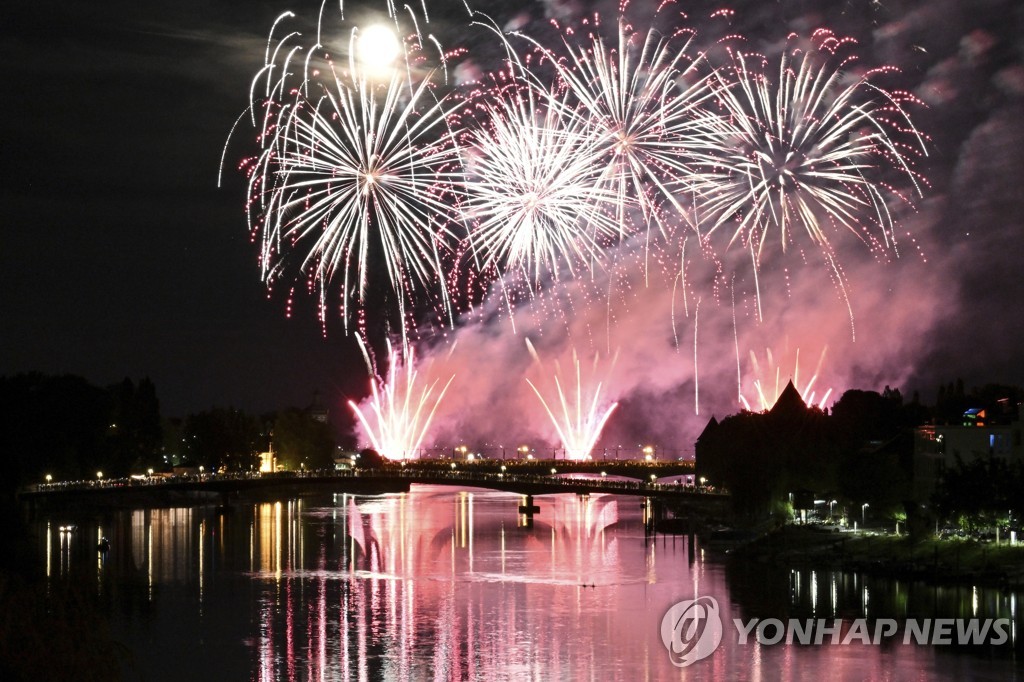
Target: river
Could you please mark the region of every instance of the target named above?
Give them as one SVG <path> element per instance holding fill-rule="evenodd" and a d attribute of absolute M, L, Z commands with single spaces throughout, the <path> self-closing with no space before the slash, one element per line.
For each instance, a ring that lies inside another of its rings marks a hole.
<path fill-rule="evenodd" d="M 105 512 L 47 513 L 31 522 L 49 582 L 86 576 L 116 641 L 124 646 L 123 676 L 130 680 L 673 680 L 688 679 L 773 680 L 1013 680 L 1021 676 L 1020 593 L 972 587 L 940 587 L 840 573 L 737 565 L 691 536 L 646 535 L 642 498 L 611 495 L 549 495 L 533 498 L 540 509 L 530 523 L 517 511 L 523 498 L 507 493 L 417 485 L 408 493 L 376 496 L 328 495 L 218 507 L 154 508 Z M 922 627 L 932 618 L 963 619 L 1007 635 L 975 645 L 905 643 L 908 620 Z M 669 610 L 700 596 L 706 617 L 696 630 L 673 630 Z M 817 643 L 775 642 L 773 618 L 785 628 L 794 620 L 822 628 Z M 669 647 L 697 640 L 701 642 L 700 656 L 671 654 Z M 720 643 L 705 638 L 711 624 L 720 624 Z M 109 551 L 97 552 L 99 538 L 108 538 Z M 760 643 L 755 618 L 764 626 Z"/>

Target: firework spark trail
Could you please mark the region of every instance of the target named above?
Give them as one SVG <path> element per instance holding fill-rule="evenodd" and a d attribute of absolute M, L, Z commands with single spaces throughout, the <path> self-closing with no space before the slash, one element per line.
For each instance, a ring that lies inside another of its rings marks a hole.
<path fill-rule="evenodd" d="M 436 379 L 424 385 L 420 380 L 416 364 L 414 351 L 407 345 L 403 345 L 400 356 L 388 343 L 388 368 L 386 381 L 379 377 L 368 351 L 361 337 L 357 337 L 369 371 L 373 377 L 370 384 L 371 395 L 367 400 L 371 418 L 353 401 L 348 402 L 374 449 L 382 455 L 391 459 L 413 459 L 419 451 L 426 437 L 435 414 L 454 378 L 453 373 L 435 395 L 440 380 Z"/>
<path fill-rule="evenodd" d="M 606 408 L 602 402 L 602 382 L 593 383 L 593 377 L 584 377 L 578 355 L 573 348 L 572 355 L 575 385 L 569 385 L 569 392 L 563 384 L 560 365 L 556 362 L 553 378 L 554 392 L 557 396 L 559 410 L 557 414 L 536 384 L 526 379 L 543 406 L 559 436 L 567 459 L 587 459 L 591 454 L 605 425 L 619 403 L 613 402 Z M 532 343 L 526 339 L 527 348 L 538 366 L 543 365 Z M 591 373 L 597 374 L 600 357 L 596 353 Z"/>
<path fill-rule="evenodd" d="M 884 171 L 902 174 L 921 195 L 918 177 L 912 166 L 912 156 L 926 154 L 923 136 L 915 130 L 903 105 L 920 102 L 905 93 L 889 92 L 872 83 L 871 78 L 889 69 L 874 69 L 844 86 L 846 60 L 836 63 L 837 42 L 830 32 L 818 31 L 815 35 L 817 50 L 795 50 L 782 56 L 776 81 L 748 64 L 748 56 L 735 53 L 734 83 L 719 75 L 720 143 L 715 153 L 697 165 L 703 166 L 700 209 L 713 232 L 735 221 L 730 243 L 742 238 L 752 242 L 760 259 L 769 232 L 776 229 L 784 251 L 794 226 L 802 226 L 813 241 L 828 246 L 827 225 L 845 227 L 874 248 L 894 248 L 894 220 L 887 203 L 888 194 L 906 201 L 885 182 Z M 871 222 L 881 233 L 881 241 L 867 225 Z M 896 140 L 910 135 L 913 146 Z"/>
<path fill-rule="evenodd" d="M 770 409 L 778 399 L 785 385 L 784 380 L 791 381 L 806 404 L 824 409 L 832 392 L 831 388 L 827 389 L 821 397 L 817 398 L 815 386 L 819 378 L 828 348 L 826 346 L 822 350 L 814 370 L 809 378 L 801 387 L 800 378 L 800 348 L 796 349 L 789 375 L 783 375 L 782 361 L 777 361 L 771 349 L 766 349 L 766 366 L 762 365 L 753 351 L 749 353 L 752 380 L 751 382 L 756 398 L 757 409 L 761 411 Z M 752 405 L 740 390 L 739 400 L 744 409 L 752 410 Z"/>
<path fill-rule="evenodd" d="M 577 46 L 572 39 L 574 32 L 562 37 L 568 56 L 565 60 L 534 42 L 554 66 L 569 95 L 587 119 L 604 152 L 603 169 L 596 181 L 615 195 L 614 209 L 619 228 L 624 234 L 631 219 L 630 210 L 635 203 L 645 225 L 655 222 L 664 236 L 671 230 L 662 217 L 660 205 L 666 202 L 674 208 L 676 217 L 686 219 L 686 211 L 675 195 L 687 189 L 695 170 L 688 164 L 693 150 L 717 143 L 708 123 L 704 105 L 714 94 L 710 80 L 697 72 L 702 59 L 688 57 L 693 32 L 679 28 L 667 37 L 651 28 L 644 36 L 620 17 L 617 24 L 617 43 L 609 45 L 595 26 L 589 33 L 589 41 Z"/>

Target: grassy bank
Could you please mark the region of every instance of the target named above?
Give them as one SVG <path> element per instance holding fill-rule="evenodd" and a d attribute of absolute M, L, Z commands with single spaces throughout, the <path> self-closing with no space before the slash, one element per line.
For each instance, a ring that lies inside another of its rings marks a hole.
<path fill-rule="evenodd" d="M 903 536 L 824 532 L 807 527 L 787 526 L 735 550 L 732 555 L 739 560 L 772 563 L 790 568 L 832 569 L 861 572 L 889 577 L 938 583 L 986 585 L 1024 590 L 1024 545 L 1013 546 L 959 539 L 945 540 L 926 539 L 918 540 Z"/>

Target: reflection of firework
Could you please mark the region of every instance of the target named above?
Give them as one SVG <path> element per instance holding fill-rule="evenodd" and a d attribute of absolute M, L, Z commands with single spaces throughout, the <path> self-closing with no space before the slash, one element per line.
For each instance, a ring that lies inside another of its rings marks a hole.
<path fill-rule="evenodd" d="M 584 377 L 577 353 L 573 350 L 575 391 L 571 385 L 566 393 L 560 367 L 556 361 L 553 378 L 554 388 L 558 401 L 557 414 L 534 383 L 527 379 L 528 383 L 542 403 L 558 434 L 568 459 L 585 459 L 590 455 L 608 419 L 617 406 L 617 402 L 612 402 L 609 407 L 602 403 L 602 382 L 591 383 L 593 376 Z M 528 349 L 538 365 L 542 363 L 532 344 L 527 340 Z M 597 374 L 599 356 L 595 355 L 591 374 Z"/>
<path fill-rule="evenodd" d="M 263 84 L 262 92 L 252 103 L 253 118 L 262 109 L 261 152 L 249 167 L 250 225 L 253 235 L 259 235 L 264 280 L 269 284 L 283 275 L 290 260 L 297 258 L 310 283 L 320 290 L 322 316 L 327 288 L 341 276 L 342 314 L 347 328 L 352 318 L 351 303 L 364 304 L 373 261 L 381 258 L 402 315 L 415 290 L 439 287 L 442 303 L 448 306 L 440 260 L 455 240 L 449 226 L 458 219 L 455 209 L 460 175 L 456 149 L 447 131 L 448 106 L 435 97 L 430 74 L 410 85 L 410 71 L 392 67 L 383 78 L 381 72 L 359 61 L 358 31 L 353 29 L 347 63 L 338 66 L 318 43 L 308 50 L 289 44 L 295 34 L 287 35 L 268 56 L 268 63 L 253 85 Z"/>
<path fill-rule="evenodd" d="M 907 93 L 886 91 L 871 81 L 873 77 L 892 69 L 875 69 L 858 78 L 843 72 L 852 59 L 836 62 L 835 52 L 850 40 L 837 40 L 829 31 L 819 30 L 814 37 L 817 49 L 796 50 L 782 57 L 776 81 L 749 64 L 750 57 L 737 53 L 734 84 L 719 78 L 718 99 L 723 110 L 717 120 L 722 138 L 702 171 L 702 222 L 710 223 L 709 232 L 734 222 L 732 241 L 743 237 L 759 255 L 771 230 L 777 230 L 784 250 L 795 226 L 802 226 L 814 241 L 828 247 L 827 227 L 845 227 L 873 246 L 893 245 L 893 218 L 886 200 L 892 191 L 884 176 L 886 169 L 902 174 L 917 186 L 910 155 L 923 150 L 922 139 L 902 107 L 914 99 Z M 881 243 L 867 223 L 874 224 L 881 232 Z M 898 141 L 901 136 L 910 136 L 913 146 Z"/>
<path fill-rule="evenodd" d="M 418 385 L 419 379 L 413 350 L 406 345 L 400 357 L 389 345 L 389 364 L 387 382 L 381 379 L 371 380 L 371 395 L 368 399 L 372 419 L 368 418 L 355 402 L 349 401 L 349 405 L 357 417 L 372 446 L 381 454 L 392 459 L 415 458 L 426 436 L 434 415 L 454 377 L 450 377 L 438 393 L 434 394 L 438 384 L 437 378 L 425 385 Z M 360 339 L 369 368 L 373 373 L 373 365 Z"/>
<path fill-rule="evenodd" d="M 816 386 L 828 347 L 822 349 L 814 370 L 801 384 L 800 367 L 800 348 L 796 349 L 792 368 L 789 374 L 783 374 L 781 358 L 775 358 L 771 349 L 766 349 L 766 362 L 762 365 L 753 351 L 749 352 L 752 378 L 752 387 L 755 394 L 755 404 L 760 411 L 768 410 L 775 404 L 785 387 L 787 382 L 791 381 L 806 404 L 824 409 L 832 392 L 831 388 L 825 389 L 818 399 L 818 390 Z M 741 385 L 739 399 L 744 408 L 748 410 L 753 409 L 751 404 L 743 394 Z"/>

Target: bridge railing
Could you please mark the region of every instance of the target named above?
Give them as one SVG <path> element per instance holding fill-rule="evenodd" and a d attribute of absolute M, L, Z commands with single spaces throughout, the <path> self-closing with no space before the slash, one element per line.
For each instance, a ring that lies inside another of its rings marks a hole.
<path fill-rule="evenodd" d="M 298 479 L 329 479 L 374 478 L 405 479 L 426 482 L 435 481 L 439 483 L 459 482 L 467 485 L 495 483 L 506 485 L 522 484 L 564 488 L 568 490 L 592 489 L 597 490 L 613 490 L 633 493 L 662 492 L 721 494 L 725 492 L 709 486 L 683 484 L 678 481 L 671 483 L 660 483 L 654 480 L 623 480 L 615 478 L 600 477 L 562 476 L 544 473 L 500 472 L 472 469 L 402 466 L 392 466 L 376 469 L 319 470 L 265 474 L 258 472 L 240 472 L 225 474 L 210 474 L 89 481 L 74 481 L 45 483 L 27 487 L 24 492 L 41 493 L 88 489 L 107 489 L 172 486 L 241 480 L 278 479 L 282 481 Z"/>

